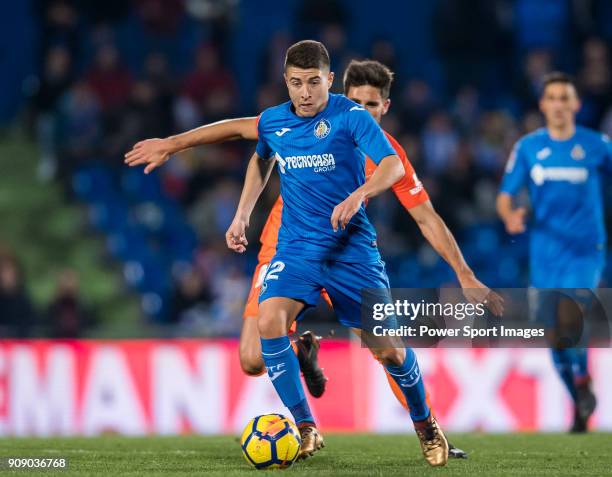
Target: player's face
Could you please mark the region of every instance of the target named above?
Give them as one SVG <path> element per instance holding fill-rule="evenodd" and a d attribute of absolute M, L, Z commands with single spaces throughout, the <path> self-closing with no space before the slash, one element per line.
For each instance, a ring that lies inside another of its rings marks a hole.
<path fill-rule="evenodd" d="M 383 99 L 380 89 L 370 85 L 363 85 L 350 87 L 346 95 L 350 99 L 365 108 L 373 116 L 377 123 L 380 123 L 383 115 L 387 113 L 391 102 L 389 98 Z"/>
<path fill-rule="evenodd" d="M 574 123 L 575 117 L 580 108 L 580 102 L 576 91 L 573 85 L 565 83 L 550 83 L 544 90 L 540 103 L 540 108 L 545 117 L 548 127 L 562 128 Z"/>
<path fill-rule="evenodd" d="M 298 116 L 307 117 L 313 116 L 324 109 L 329 98 L 329 90 L 333 82 L 334 73 L 329 71 L 314 68 L 308 69 L 302 69 L 290 66 L 285 70 L 285 78 L 290 98 Z"/>

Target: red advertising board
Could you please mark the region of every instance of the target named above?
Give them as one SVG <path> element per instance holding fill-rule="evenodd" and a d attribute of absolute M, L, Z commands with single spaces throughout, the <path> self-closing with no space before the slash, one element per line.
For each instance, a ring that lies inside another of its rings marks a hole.
<path fill-rule="evenodd" d="M 243 376 L 238 363 L 238 342 L 233 340 L 144 340 L 140 341 L 0 341 L 0 435 L 94 435 L 107 432 L 126 434 L 231 433 L 238 432 L 253 415 L 269 412 L 285 411 L 266 375 L 256 378 Z M 448 431 L 481 430 L 503 432 L 522 430 L 558 431 L 570 425 L 571 411 L 567 395 L 552 367 L 548 349 L 428 349 L 416 351 L 435 412 Z M 381 366 L 357 343 L 339 340 L 325 340 L 321 349 L 320 361 L 330 379 L 326 393 L 321 399 L 311 399 L 311 406 L 322 429 L 332 431 L 412 432 L 409 417 L 392 396 Z M 612 431 L 612 383 L 609 377 L 612 366 L 612 349 L 591 350 L 591 368 L 599 403 L 592 425 L 599 429 Z"/>

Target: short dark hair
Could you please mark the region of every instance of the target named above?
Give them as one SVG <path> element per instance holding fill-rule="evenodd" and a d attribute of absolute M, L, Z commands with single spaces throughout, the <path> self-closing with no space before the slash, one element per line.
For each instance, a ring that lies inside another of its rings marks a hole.
<path fill-rule="evenodd" d="M 566 73 L 558 71 L 554 71 L 545 75 L 542 81 L 542 87 L 541 92 L 543 95 L 545 90 L 548 85 L 557 83 L 568 84 L 574 87 L 574 89 L 578 95 L 578 88 L 575 79 L 570 75 Z"/>
<path fill-rule="evenodd" d="M 303 69 L 317 68 L 323 70 L 330 68 L 330 61 L 329 54 L 325 46 L 320 42 L 312 40 L 303 40 L 294 44 L 288 48 L 285 59 L 285 69 L 291 66 Z"/>
<path fill-rule="evenodd" d="M 366 60 L 362 61 L 352 60 L 347 67 L 344 74 L 343 84 L 345 94 L 348 94 L 349 88 L 354 87 L 368 85 L 380 89 L 383 99 L 387 99 L 390 94 L 390 90 L 394 75 L 390 69 L 378 61 L 372 60 Z"/>

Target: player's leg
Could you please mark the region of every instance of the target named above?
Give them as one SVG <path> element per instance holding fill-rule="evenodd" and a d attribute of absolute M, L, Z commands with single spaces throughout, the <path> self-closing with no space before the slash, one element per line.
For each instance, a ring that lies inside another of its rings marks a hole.
<path fill-rule="evenodd" d="M 240 335 L 239 354 L 240 364 L 244 373 L 250 376 L 261 376 L 265 371 L 265 365 L 261 352 L 261 345 L 257 322 L 259 307 L 258 301 L 263 281 L 269 265 L 269 259 L 258 263 L 253 275 L 251 287 L 243 315 L 243 324 Z M 300 367 L 310 394 L 314 397 L 321 397 L 325 390 L 327 380 L 318 364 L 319 339 L 311 331 L 305 331 L 293 343 L 293 348 L 298 357 Z M 289 333 L 294 333 L 296 329 L 295 322 L 290 326 Z"/>
<path fill-rule="evenodd" d="M 322 396 L 325 390 L 328 379 L 325 375 L 322 368 L 318 365 L 318 352 L 320 347 L 319 338 L 312 331 L 304 331 L 295 342 L 298 358 L 303 376 L 309 392 L 312 396 L 317 398 Z M 331 301 L 326 291 L 321 289 L 321 296 L 328 305 L 332 307 Z"/>
<path fill-rule="evenodd" d="M 261 345 L 257 322 L 257 318 L 259 311 L 259 306 L 258 301 L 261 288 L 265 275 L 269 266 L 269 260 L 260 260 L 254 271 L 252 279 L 251 286 L 243 314 L 243 323 L 240 336 L 239 351 L 240 364 L 244 373 L 250 376 L 259 376 L 265 372 L 265 365 L 261 353 Z"/>
<path fill-rule="evenodd" d="M 557 327 L 557 311 L 560 297 L 560 293 L 554 289 L 538 288 L 530 288 L 528 297 L 529 301 L 530 312 L 533 315 L 532 319 L 539 322 L 545 327 L 547 340 L 550 345 L 552 358 L 554 366 L 561 380 L 564 384 L 569 394 L 574 402 L 576 395 L 572 371 L 573 361 L 572 351 L 567 346 L 562 344 Z"/>
<path fill-rule="evenodd" d="M 258 324 L 263 359 L 272 382 L 284 405 L 290 410 L 297 424 L 314 422 L 300 381 L 299 364 L 286 331 L 288 326 L 294 321 L 298 314 L 304 307 L 303 303 L 292 299 L 281 297 L 273 297 L 263 301 L 260 305 Z"/>
<path fill-rule="evenodd" d="M 580 312 L 577 304 L 563 295 L 560 291 L 551 291 L 545 292 L 554 294 L 554 299 L 548 299 L 547 306 L 551 306 L 552 310 L 548 313 L 553 313 L 555 318 L 553 325 L 548 328 L 548 338 L 551 344 L 551 352 L 554 365 L 556 370 L 565 386 L 573 401 L 576 401 L 577 396 L 574 378 L 574 367 L 575 355 L 573 347 L 575 345 L 573 333 L 570 328 L 573 328 L 572 323 L 576 321 Z"/>
<path fill-rule="evenodd" d="M 363 329 L 361 318 L 362 306 L 362 290 L 367 289 L 373 290 L 374 299 L 390 303 L 391 299 L 388 281 L 383 262 L 379 260 L 372 263 L 349 263 L 337 262 L 330 266 L 325 275 L 324 285 L 330 296 L 338 319 L 345 326 L 362 329 L 362 339 L 385 368 L 402 391 L 410 410 L 410 414 L 418 436 L 424 456 L 430 465 L 437 466 L 446 464 L 448 457 L 448 442 L 431 412 L 426 400 L 424 385 L 415 353 L 411 348 L 404 347 L 400 340 L 370 340 L 368 331 Z"/>
<path fill-rule="evenodd" d="M 318 365 L 318 354 L 320 346 L 320 338 L 313 332 L 308 330 L 304 332 L 293 342 L 302 374 L 308 390 L 312 397 L 319 398 L 324 394 L 328 379 L 325 375 L 322 368 Z"/>
<path fill-rule="evenodd" d="M 593 291 L 599 285 L 605 265 L 605 258 L 602 252 L 597 253 L 571 261 L 569 265 L 570 269 L 565 275 L 568 282 L 564 285 L 571 287 L 571 297 L 577 306 L 568 309 L 569 316 L 561 315 L 567 310 L 560 310 L 560 324 L 565 326 L 577 337 L 582 337 L 581 346 L 573 348 L 573 364 L 574 384 L 576 392 L 576 402 L 572 432 L 586 432 L 588 428 L 588 420 L 594 412 L 597 404 L 596 397 L 592 389 L 592 382 L 588 367 L 588 349 L 581 347 L 588 342 L 589 334 L 589 322 L 588 317 L 594 305 L 596 297 Z"/>
<path fill-rule="evenodd" d="M 588 420 L 595 410 L 596 404 L 596 398 L 591 388 L 591 380 L 588 372 L 587 349 L 580 347 L 579 343 L 586 332 L 587 325 L 586 314 L 591 302 L 589 290 L 580 290 L 568 289 L 564 290 L 567 295 L 559 300 L 557 314 L 556 337 L 558 341 L 558 346 L 565 346 L 561 349 L 553 350 L 553 358 L 558 359 L 559 352 L 567 355 L 565 361 L 571 363 L 569 371 L 565 370 L 564 383 L 566 379 L 571 379 L 571 387 L 566 384 L 570 390 L 574 403 L 574 421 L 570 432 L 586 432 L 588 428 Z M 589 296 L 584 297 L 584 291 Z"/>
<path fill-rule="evenodd" d="M 299 362 L 286 331 L 307 306 L 314 306 L 318 301 L 321 286 L 315 281 L 320 272 L 318 262 L 311 262 L 289 258 L 275 257 L 265 277 L 260 297 L 258 323 L 258 328 L 261 338 L 262 355 L 269 376 L 281 400 L 291 413 L 301 433 L 302 441 L 299 458 L 304 458 L 311 455 L 323 446 L 323 440 L 318 431 L 301 383 Z"/>
<path fill-rule="evenodd" d="M 257 315 L 244 318 L 240 336 L 239 351 L 240 364 L 243 372 L 249 376 L 259 376 L 265 373 L 265 364 L 261 352 L 261 345 L 259 333 Z"/>
<path fill-rule="evenodd" d="M 406 411 L 410 412 L 410 408 L 401 387 L 397 383 L 391 374 L 387 370 L 377 356 L 373 352 L 373 357 L 382 365 L 390 388 L 395 398 Z M 465 451 L 455 446 L 448 439 L 449 454 L 449 458 L 467 459 L 468 455 Z M 425 396 L 427 404 L 431 410 L 431 404 L 429 398 L 429 394 L 426 386 L 425 391 Z M 357 328 L 351 328 L 352 332 L 361 338 L 361 330 Z"/>

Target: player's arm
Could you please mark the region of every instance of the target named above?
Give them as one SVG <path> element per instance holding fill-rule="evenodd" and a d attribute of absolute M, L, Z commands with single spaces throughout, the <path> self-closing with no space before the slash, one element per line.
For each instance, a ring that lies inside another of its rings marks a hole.
<path fill-rule="evenodd" d="M 513 205 L 513 196 L 505 192 L 500 192 L 497 197 L 496 202 L 496 207 L 498 215 L 505 225 L 506 231 L 510 234 L 519 234 L 525 232 L 526 228 L 525 223 L 526 209 L 523 207 L 519 207 L 515 208 Z"/>
<path fill-rule="evenodd" d="M 248 165 L 244 183 L 239 203 L 232 223 L 226 233 L 226 241 L 228 248 L 236 252 L 241 253 L 245 251 L 248 244 L 246 237 L 246 229 L 249 225 L 250 217 L 256 203 L 266 185 L 272 171 L 273 166 L 275 162 L 273 159 L 264 159 L 256 151 L 251 158 Z"/>
<path fill-rule="evenodd" d="M 180 134 L 161 139 L 157 138 L 140 141 L 133 146 L 132 150 L 125 154 L 125 163 L 131 167 L 146 164 L 145 170 L 146 174 L 165 163 L 171 155 L 195 146 L 219 143 L 239 139 L 257 140 L 258 136 L 257 125 L 257 116 L 225 120 L 202 126 Z"/>
<path fill-rule="evenodd" d="M 503 299 L 493 292 L 477 278 L 465 260 L 461 251 L 453 235 L 432 205 L 431 201 L 427 200 L 422 204 L 412 207 L 408 211 L 419 227 L 423 235 L 435 250 L 453 269 L 467 299 L 475 303 L 485 302 L 490 310 L 497 315 L 501 315 L 503 311 Z"/>
<path fill-rule="evenodd" d="M 374 173 L 368 181 L 357 189 L 346 199 L 334 208 L 331 218 L 332 230 L 337 231 L 339 226 L 344 230 L 349 221 L 358 211 L 364 201 L 379 194 L 388 189 L 395 183 L 404 176 L 405 172 L 404 167 L 400 159 L 397 155 L 389 155 L 382 159 Z"/>
<path fill-rule="evenodd" d="M 513 198 L 527 182 L 527 166 L 521 148 L 521 144 L 519 141 L 514 147 L 508 160 L 499 193 L 496 200 L 496 207 L 498 215 L 503 222 L 508 233 L 511 234 L 518 234 L 523 233 L 526 229 L 525 223 L 526 211 L 524 207 L 515 208 L 513 204 Z"/>
<path fill-rule="evenodd" d="M 361 107 L 352 106 L 345 116 L 347 129 L 351 135 L 355 145 L 373 161 L 378 166 L 374 173 L 368 181 L 357 189 L 346 199 L 334 208 L 331 218 L 331 223 L 334 231 L 337 231 L 339 225 L 343 230 L 353 216 L 358 212 L 364 200 L 377 195 L 389 188 L 406 174 L 401 160 L 370 113 Z"/>

